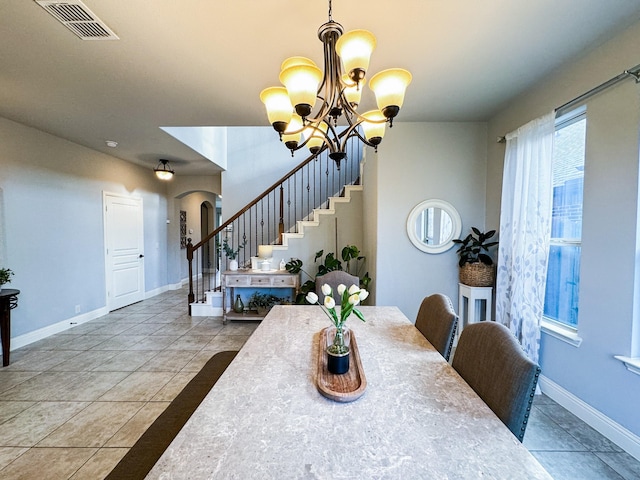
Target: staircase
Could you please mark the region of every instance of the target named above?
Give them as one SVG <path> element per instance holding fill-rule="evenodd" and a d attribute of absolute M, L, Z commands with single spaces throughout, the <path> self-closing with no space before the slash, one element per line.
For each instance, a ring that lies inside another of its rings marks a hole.
<path fill-rule="evenodd" d="M 310 232 L 322 230 L 321 225 L 327 225 L 327 219 L 334 218 L 341 205 L 351 203 L 355 192 L 361 192 L 360 175 L 362 153 L 361 144 L 355 141 L 349 146 L 347 158 L 341 161 L 340 167 L 329 158 L 326 150 L 309 157 L 194 246 L 188 238 L 187 255 L 189 274 L 189 313 L 193 316 L 218 316 L 222 314 L 222 302 L 220 284 L 220 272 L 227 270 L 229 262 L 220 248 L 224 240 L 235 250 L 242 246 L 237 258 L 240 268 L 251 268 L 251 256 L 257 256 L 259 245 L 271 245 L 273 252 L 273 264 L 278 265 L 281 259 L 300 258 L 307 264 L 305 257 L 320 249 L 334 248 L 326 244 L 327 232 L 323 233 L 317 241 Z"/>

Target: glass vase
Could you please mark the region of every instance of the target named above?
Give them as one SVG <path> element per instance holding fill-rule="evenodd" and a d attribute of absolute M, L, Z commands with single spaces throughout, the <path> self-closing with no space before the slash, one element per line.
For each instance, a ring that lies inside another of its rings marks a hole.
<path fill-rule="evenodd" d="M 238 294 L 235 301 L 233 305 L 233 308 L 234 312 L 239 313 L 243 313 L 244 311 L 244 304 L 242 300 L 240 295 Z"/>
<path fill-rule="evenodd" d="M 332 327 L 327 333 L 327 342 L 328 344 L 326 349 L 328 360 L 327 364 L 329 372 L 335 374 L 343 374 L 349 371 L 350 346 L 350 330 L 343 326 L 341 327 Z"/>

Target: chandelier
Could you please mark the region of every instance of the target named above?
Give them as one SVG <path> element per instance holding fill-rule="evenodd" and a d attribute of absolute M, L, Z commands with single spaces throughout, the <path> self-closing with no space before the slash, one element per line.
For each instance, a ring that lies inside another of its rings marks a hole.
<path fill-rule="evenodd" d="M 266 108 L 269 121 L 291 153 L 305 146 L 315 155 L 326 147 L 340 170 L 340 161 L 346 157 L 345 145 L 349 138 L 357 137 L 366 145 L 377 148 L 384 136 L 386 123 L 391 127 L 402 106 L 406 89 L 413 77 L 407 70 L 396 68 L 384 70 L 371 77 L 367 85 L 374 92 L 378 109 L 358 113 L 363 88 L 367 82 L 366 76 L 371 54 L 376 45 L 376 39 L 370 31 L 356 30 L 343 34 L 343 27 L 332 20 L 332 4 L 329 0 L 328 21 L 319 28 L 318 35 L 324 46 L 324 72 L 311 60 L 305 57 L 290 57 L 282 63 L 279 78 L 284 87 L 270 87 L 261 92 L 260 97 Z M 347 125 L 339 131 L 338 122 L 344 116 Z"/>

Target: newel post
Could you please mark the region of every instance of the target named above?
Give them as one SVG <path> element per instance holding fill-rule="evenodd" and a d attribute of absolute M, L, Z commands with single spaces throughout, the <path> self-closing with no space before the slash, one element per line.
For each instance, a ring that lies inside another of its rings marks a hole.
<path fill-rule="evenodd" d="M 193 254 L 194 250 L 191 238 L 188 238 L 186 247 L 187 253 L 188 268 L 189 286 L 188 300 L 189 306 L 189 315 L 191 315 L 191 304 L 194 302 L 195 298 L 193 290 L 192 269 Z"/>

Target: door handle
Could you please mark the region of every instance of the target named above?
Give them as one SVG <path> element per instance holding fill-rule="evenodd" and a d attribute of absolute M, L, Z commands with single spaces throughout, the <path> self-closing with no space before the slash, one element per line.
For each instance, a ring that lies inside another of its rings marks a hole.
<path fill-rule="evenodd" d="M 140 253 L 139 258 L 143 258 L 144 256 L 145 255 L 141 254 Z"/>

